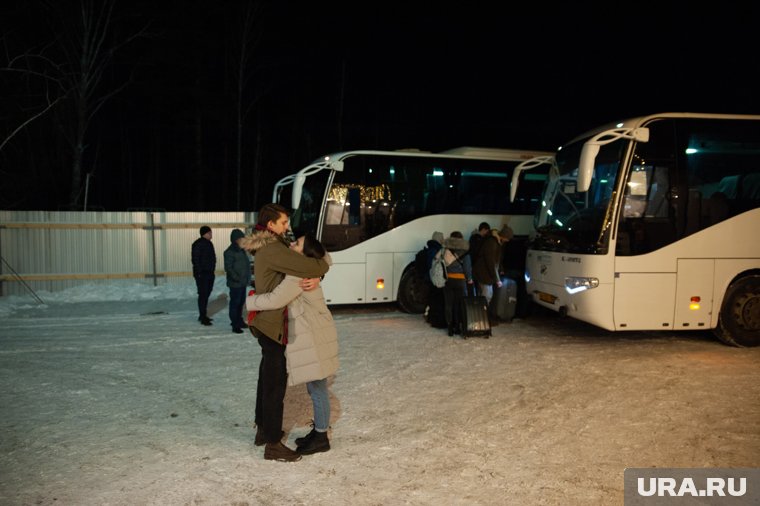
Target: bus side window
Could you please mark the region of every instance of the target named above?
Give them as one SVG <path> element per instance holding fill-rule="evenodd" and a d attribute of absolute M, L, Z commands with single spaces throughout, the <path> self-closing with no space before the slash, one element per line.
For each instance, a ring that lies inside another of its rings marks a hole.
<path fill-rule="evenodd" d="M 653 175 L 649 190 L 648 201 L 646 212 L 646 217 L 668 218 L 668 208 L 667 195 L 670 188 L 670 185 L 667 167 L 656 166 L 654 168 Z"/>
<path fill-rule="evenodd" d="M 686 221 L 685 225 L 684 236 L 687 236 L 699 231 L 702 227 L 702 193 L 696 189 L 689 189 L 688 194 L 688 198 L 686 208 Z"/>
<path fill-rule="evenodd" d="M 730 203 L 728 197 L 722 192 L 719 191 L 712 194 L 705 202 L 705 208 L 703 212 L 705 216 L 705 225 L 710 226 L 720 222 L 726 219 L 730 216 Z"/>
<path fill-rule="evenodd" d="M 325 213 L 325 225 L 336 225 L 340 224 L 343 216 L 343 206 L 338 202 L 334 200 L 328 200 Z"/>
<path fill-rule="evenodd" d="M 738 195 L 738 203 L 740 212 L 760 207 L 760 172 L 752 172 L 744 175 L 739 182 Z"/>

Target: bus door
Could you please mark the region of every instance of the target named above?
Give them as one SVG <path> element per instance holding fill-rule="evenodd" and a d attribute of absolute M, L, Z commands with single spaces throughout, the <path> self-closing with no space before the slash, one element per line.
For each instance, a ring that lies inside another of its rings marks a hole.
<path fill-rule="evenodd" d="M 685 199 L 678 196 L 678 166 L 673 154 L 675 141 L 674 126 L 669 120 L 647 124 L 650 131 L 648 142 L 635 144 L 625 183 L 622 188 L 622 202 L 618 209 L 618 222 L 615 247 L 614 302 L 614 321 L 616 330 L 672 329 L 674 322 L 674 304 L 676 295 L 677 277 L 673 263 L 668 261 L 668 256 L 659 254 L 659 250 L 677 239 L 681 202 Z"/>
<path fill-rule="evenodd" d="M 344 263 L 334 263 L 330 268 L 321 283 L 325 296 L 327 304 L 352 304 L 365 302 L 365 287 L 359 282 L 352 282 L 352 280 L 360 280 L 365 278 L 365 264 L 357 262 L 346 262 Z"/>
<path fill-rule="evenodd" d="M 673 306 L 676 289 L 676 273 L 628 272 L 620 272 L 620 262 L 616 262 L 616 268 L 614 288 L 614 324 L 616 330 L 640 330 L 657 329 L 670 330 L 673 325 Z"/>

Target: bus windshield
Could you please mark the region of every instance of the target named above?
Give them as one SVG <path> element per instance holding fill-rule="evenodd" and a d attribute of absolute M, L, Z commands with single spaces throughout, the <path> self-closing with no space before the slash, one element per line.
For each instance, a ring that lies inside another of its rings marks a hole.
<path fill-rule="evenodd" d="M 556 155 L 556 167 L 551 170 L 544 189 L 540 205 L 536 212 L 534 224 L 536 229 L 533 247 L 540 250 L 605 254 L 608 248 L 611 214 L 613 198 L 624 149 L 627 145 L 627 141 L 621 140 L 602 146 L 597 157 L 591 184 L 587 192 L 577 191 L 577 181 L 579 161 L 585 139 L 563 147 Z"/>
<path fill-rule="evenodd" d="M 307 177 L 305 180 L 301 194 L 301 198 L 290 219 L 290 225 L 293 231 L 296 236 L 306 232 L 316 233 L 319 224 L 320 214 L 323 204 L 323 199 L 329 180 L 332 171 L 328 170 L 321 170 Z M 290 205 L 290 192 L 288 192 L 287 199 L 280 200 L 286 205 Z"/>

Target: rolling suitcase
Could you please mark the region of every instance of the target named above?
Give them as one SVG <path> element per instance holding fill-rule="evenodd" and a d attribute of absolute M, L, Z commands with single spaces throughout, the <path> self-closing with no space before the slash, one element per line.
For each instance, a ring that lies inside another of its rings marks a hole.
<path fill-rule="evenodd" d="M 502 286 L 500 288 L 495 286 L 489 309 L 491 316 L 506 322 L 511 322 L 515 315 L 516 311 L 518 297 L 517 290 L 517 284 L 515 280 L 507 277 L 501 277 Z"/>
<path fill-rule="evenodd" d="M 462 298 L 461 309 L 461 332 L 463 338 L 474 337 L 482 337 L 487 338 L 491 336 L 491 328 L 488 315 L 488 305 L 485 297 L 481 296 L 466 296 Z"/>

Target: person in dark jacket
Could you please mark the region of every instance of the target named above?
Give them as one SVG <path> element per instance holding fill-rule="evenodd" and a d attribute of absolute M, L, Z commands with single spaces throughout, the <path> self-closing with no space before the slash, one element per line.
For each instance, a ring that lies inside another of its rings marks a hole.
<path fill-rule="evenodd" d="M 491 234 L 491 226 L 486 222 L 481 222 L 476 231 L 473 231 L 469 239 L 469 251 L 472 264 L 474 266 L 480 250 L 480 247 L 484 238 Z M 478 294 L 481 294 L 479 287 L 475 282 L 475 287 Z"/>
<path fill-rule="evenodd" d="M 501 287 L 500 269 L 502 246 L 505 242 L 511 239 L 513 235 L 511 228 L 505 225 L 501 230 L 492 229 L 490 234 L 483 239 L 477 256 L 474 260 L 473 269 L 473 275 L 474 279 L 478 284 L 480 294 L 484 296 L 489 304 L 493 296 L 493 286 Z"/>
<path fill-rule="evenodd" d="M 208 317 L 207 312 L 208 301 L 213 288 L 215 278 L 216 258 L 214 247 L 211 241 L 212 237 L 212 231 L 210 227 L 203 225 L 200 229 L 200 237 L 192 243 L 191 252 L 191 258 L 193 269 L 193 275 L 196 283 L 198 295 L 198 305 L 199 315 L 198 319 L 202 325 L 212 325 L 212 319 Z"/>
<path fill-rule="evenodd" d="M 231 245 L 224 251 L 224 267 L 226 275 L 226 283 L 229 288 L 229 316 L 233 332 L 238 334 L 243 332 L 243 328 L 247 326 L 242 317 L 242 311 L 246 298 L 246 289 L 250 284 L 252 276 L 250 259 L 246 251 L 241 248 L 240 244 L 245 236 L 244 232 L 239 229 L 235 229 L 231 232 L 230 239 Z"/>

